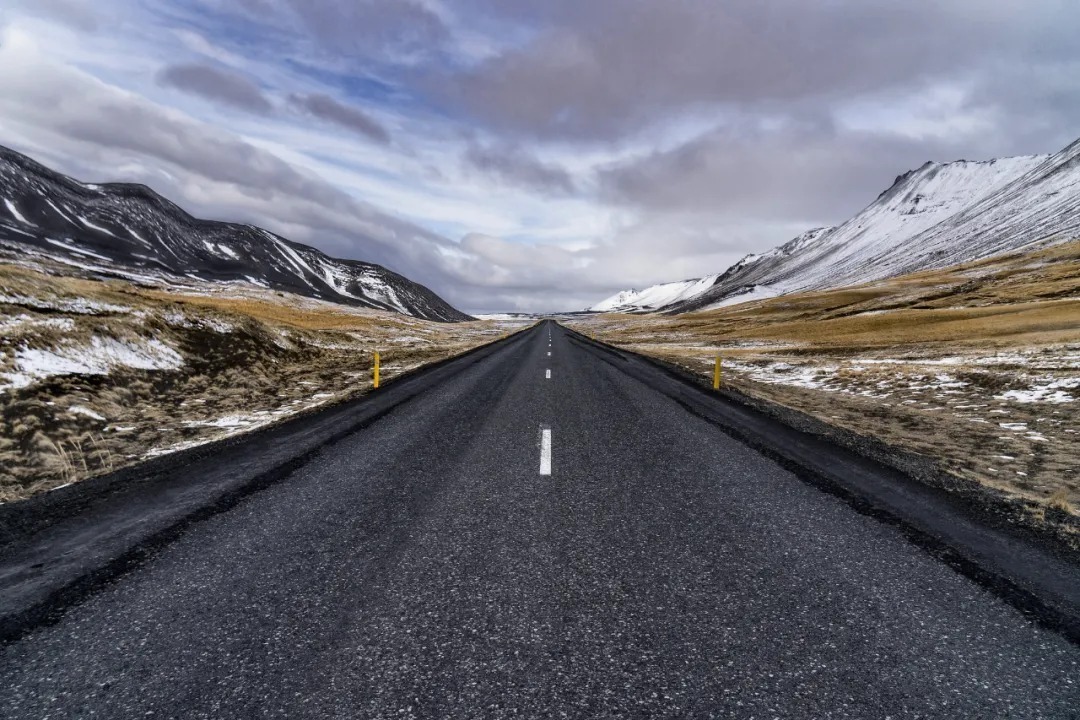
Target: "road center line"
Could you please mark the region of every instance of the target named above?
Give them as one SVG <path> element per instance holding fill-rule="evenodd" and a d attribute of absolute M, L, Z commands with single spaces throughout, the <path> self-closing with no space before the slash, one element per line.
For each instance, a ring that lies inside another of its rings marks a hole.
<path fill-rule="evenodd" d="M 551 352 L 549 352 L 551 351 L 547 352 L 547 356 L 549 357 L 551 356 Z"/>
<path fill-rule="evenodd" d="M 542 433 L 540 466 L 539 475 L 551 475 L 551 429 L 543 429 Z"/>
<path fill-rule="evenodd" d="M 546 379 L 550 379 L 551 377 L 551 371 L 552 370 L 548 369 L 546 371 Z"/>

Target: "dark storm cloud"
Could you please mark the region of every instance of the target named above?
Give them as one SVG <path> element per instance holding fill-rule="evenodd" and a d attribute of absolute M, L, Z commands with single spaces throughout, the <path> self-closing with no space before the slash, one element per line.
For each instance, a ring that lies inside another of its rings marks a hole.
<path fill-rule="evenodd" d="M 503 130 L 529 136 L 608 140 L 686 110 L 728 105 L 774 111 L 791 102 L 833 103 L 861 95 L 917 87 L 936 78 L 963 78 L 994 62 L 1043 53 L 1043 63 L 1079 53 L 1068 27 L 1060 22 L 1061 3 L 977 2 L 973 0 L 910 0 L 904 3 L 860 0 L 819 3 L 802 0 L 756 0 L 648 2 L 644 0 L 554 0 L 543 4 L 478 0 L 477 6 L 489 12 L 535 24 L 534 39 L 491 58 L 463 76 L 433 84 L 432 92 L 441 92 L 462 111 Z"/>
<path fill-rule="evenodd" d="M 465 153 L 465 160 L 470 166 L 487 174 L 500 181 L 504 181 L 546 193 L 571 193 L 575 191 L 575 184 L 570 174 L 563 169 L 552 164 L 544 163 L 519 146 L 508 144 L 496 146 L 485 146 L 475 143 L 471 143 Z"/>
<path fill-rule="evenodd" d="M 189 63 L 166 66 L 158 75 L 159 84 L 173 87 L 205 98 L 217 102 L 222 102 L 248 111 L 265 114 L 272 110 L 272 106 L 255 83 L 241 75 L 202 64 Z"/>
<path fill-rule="evenodd" d="M 391 139 L 387 130 L 379 123 L 363 111 L 341 103 L 327 95 L 319 93 L 303 95 L 292 95 L 289 102 L 293 107 L 321 120 L 333 123 L 347 130 L 364 136 L 379 143 L 388 144 Z"/>
<path fill-rule="evenodd" d="M 760 218 L 828 223 L 849 216 L 872 201 L 901 172 L 930 159 L 941 159 L 950 149 L 932 141 L 918 141 L 894 134 L 847 131 L 841 134 L 830 127 L 812 123 L 788 125 L 771 129 L 718 128 L 672 150 L 656 152 L 635 160 L 608 167 L 600 172 L 599 184 L 608 200 L 657 211 L 719 215 L 751 221 Z"/>

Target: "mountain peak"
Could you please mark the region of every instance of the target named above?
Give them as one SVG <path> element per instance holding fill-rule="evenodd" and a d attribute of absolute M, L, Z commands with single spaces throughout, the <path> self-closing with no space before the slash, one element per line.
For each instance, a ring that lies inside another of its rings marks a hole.
<path fill-rule="evenodd" d="M 344 304 L 394 311 L 427 319 L 452 322 L 470 319 L 427 288 L 373 263 L 333 258 L 310 246 L 295 243 L 256 226 L 197 219 L 147 186 L 133 183 L 85 184 L 54 171 L 13 150 L 0 146 L 0 247 L 14 248 L 20 253 L 48 257 L 92 275 L 165 282 L 174 277 L 212 282 L 240 282 Z"/>
<path fill-rule="evenodd" d="M 683 312 L 795 292 L 863 283 L 919 270 L 966 262 L 1019 248 L 1041 240 L 1065 240 L 1080 233 L 1080 139 L 1054 155 L 1002 157 L 984 161 L 927 162 L 898 176 L 892 185 L 855 216 L 835 227 L 813 229 L 764 254 L 746 256 L 722 273 L 699 280 L 695 292 L 682 292 L 679 299 L 662 306 L 638 309 Z"/>

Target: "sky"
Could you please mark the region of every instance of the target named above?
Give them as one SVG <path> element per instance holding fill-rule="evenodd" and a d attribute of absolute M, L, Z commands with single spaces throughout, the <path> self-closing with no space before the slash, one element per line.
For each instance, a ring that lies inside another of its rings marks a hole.
<path fill-rule="evenodd" d="M 1080 136 L 1080 4 L 1065 0 L 296 0 L 5 0 L 0 8 L 0 142 L 83 181 L 143 182 L 199 217 L 253 223 L 336 256 L 377 262 L 427 286 L 466 312 L 580 310 L 620 290 L 720 272 L 748 253 L 765 251 L 811 228 L 840 223 L 874 200 L 897 176 L 926 162 L 1055 152 Z"/>

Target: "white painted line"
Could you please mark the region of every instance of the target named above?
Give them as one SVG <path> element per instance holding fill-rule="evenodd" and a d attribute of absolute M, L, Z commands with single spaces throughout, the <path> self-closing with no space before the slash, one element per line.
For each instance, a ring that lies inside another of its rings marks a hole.
<path fill-rule="evenodd" d="M 551 475 L 551 429 L 543 429 L 542 433 L 540 467 L 539 475 Z"/>
<path fill-rule="evenodd" d="M 547 356 L 551 357 L 549 356 L 551 356 L 551 352 L 549 351 L 547 354 Z"/>
<path fill-rule="evenodd" d="M 548 369 L 546 371 L 546 379 L 551 379 L 551 371 L 552 370 Z"/>

